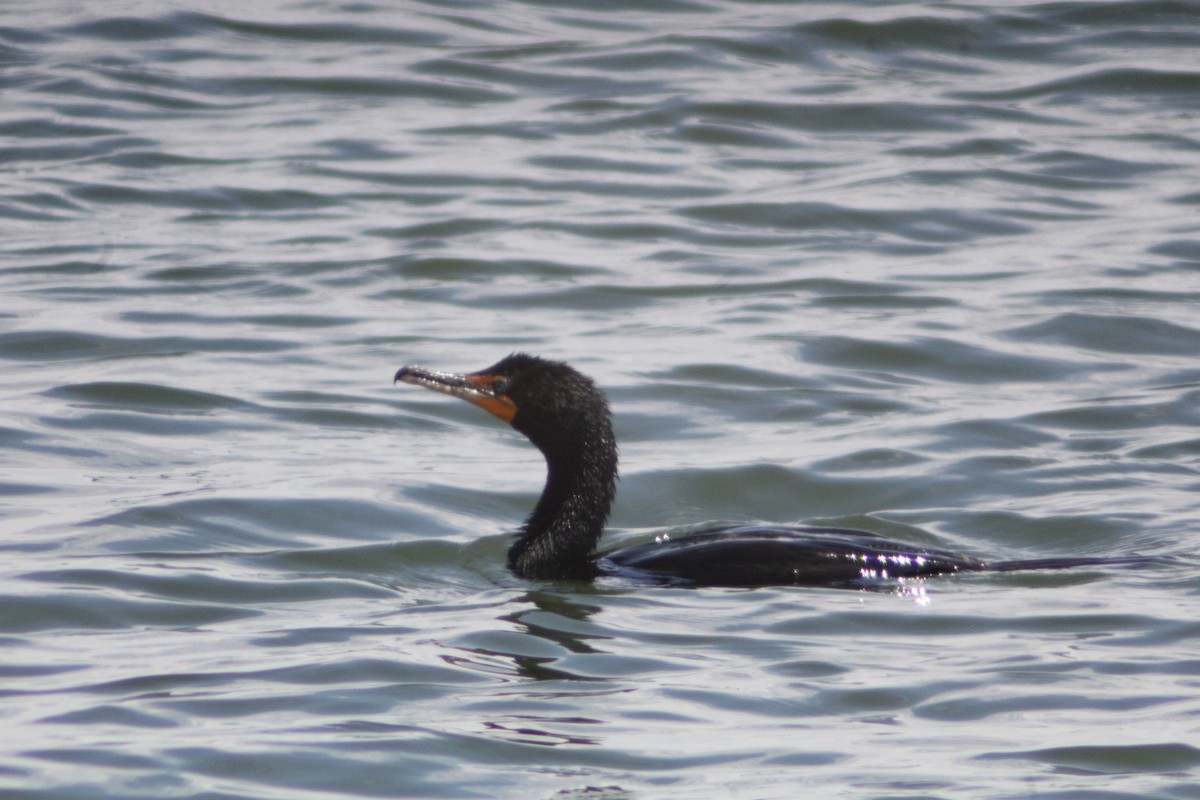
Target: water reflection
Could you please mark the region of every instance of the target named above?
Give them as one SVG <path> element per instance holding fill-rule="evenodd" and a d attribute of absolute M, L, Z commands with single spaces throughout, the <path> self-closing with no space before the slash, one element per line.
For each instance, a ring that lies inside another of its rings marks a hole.
<path fill-rule="evenodd" d="M 521 607 L 497 617 L 497 630 L 510 632 L 506 638 L 514 644 L 507 650 L 494 647 L 456 647 L 457 652 L 441 656 L 448 663 L 496 675 L 501 675 L 538 682 L 550 681 L 593 682 L 607 679 L 568 670 L 556 665 L 569 655 L 594 655 L 604 652 L 592 646 L 591 641 L 610 638 L 598 631 L 581 631 L 581 623 L 587 623 L 592 615 L 601 610 L 599 606 L 577 602 L 567 594 L 533 590 L 513 598 L 506 605 L 514 604 Z M 545 655 L 546 643 L 552 646 L 548 649 L 562 653 Z M 528 637 L 536 638 L 536 642 L 529 642 Z M 520 635 L 512 637 L 513 630 Z M 540 651 L 537 655 L 530 650 Z"/>

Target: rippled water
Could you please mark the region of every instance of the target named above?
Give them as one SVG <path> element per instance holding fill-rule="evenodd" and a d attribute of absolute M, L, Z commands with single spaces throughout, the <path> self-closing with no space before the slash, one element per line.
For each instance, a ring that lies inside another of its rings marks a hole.
<path fill-rule="evenodd" d="M 0 22 L 0 383 L 0 504 L 0 791 L 13 798 L 605 797 L 1200 798 L 1200 499 L 1200 7 L 1182 2 L 946 4 L 697 2 L 442 2 L 6 4 Z M 1159 566 L 938 579 L 897 594 L 814 589 L 696 590 L 525 583 L 502 567 L 509 534 L 537 497 L 544 465 L 526 441 L 477 409 L 389 381 L 399 365 L 478 369 L 517 348 L 571 361 L 608 388 L 622 445 L 623 479 L 607 542 L 645 540 L 661 529 L 719 520 L 797 521 L 863 527 L 989 559 L 1154 554 Z"/>

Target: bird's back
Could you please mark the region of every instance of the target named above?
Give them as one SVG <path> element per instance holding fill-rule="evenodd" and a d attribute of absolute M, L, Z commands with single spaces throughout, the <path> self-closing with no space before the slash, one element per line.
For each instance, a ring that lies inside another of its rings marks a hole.
<path fill-rule="evenodd" d="M 741 586 L 789 585 L 816 586 L 852 586 L 986 569 L 985 562 L 952 552 L 898 542 L 871 533 L 846 529 L 793 526 L 739 526 L 722 528 L 615 550 L 601 555 L 598 564 L 602 573 L 628 576 L 631 570 L 665 582 L 686 585 Z"/>

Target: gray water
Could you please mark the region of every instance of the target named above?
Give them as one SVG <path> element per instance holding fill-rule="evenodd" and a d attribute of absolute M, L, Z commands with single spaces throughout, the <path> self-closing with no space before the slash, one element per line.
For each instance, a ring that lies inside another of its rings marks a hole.
<path fill-rule="evenodd" d="M 1200 241 L 1200 6 L 1190 2 L 935 3 L 479 2 L 2 4 L 0 8 L 0 549 L 0 795 L 16 798 L 1200 798 Z M 786 588 L 696 590 L 520 581 L 503 568 L 508 538 L 538 496 L 545 467 L 527 441 L 477 408 L 390 381 L 400 365 L 477 370 L 516 349 L 571 361 L 608 390 L 622 447 L 622 480 L 605 547 L 712 521 L 801 522 L 859 527 L 988 559 L 1155 555 L 1158 565 L 942 578 L 880 592 Z"/>

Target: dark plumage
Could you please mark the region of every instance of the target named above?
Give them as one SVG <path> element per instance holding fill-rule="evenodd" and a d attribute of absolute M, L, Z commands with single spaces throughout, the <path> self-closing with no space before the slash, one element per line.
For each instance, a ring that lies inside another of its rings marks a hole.
<path fill-rule="evenodd" d="M 873 533 L 846 529 L 756 525 L 725 527 L 593 555 L 615 496 L 618 456 L 607 399 L 593 381 L 566 364 L 518 352 L 483 370 L 468 374 L 441 373 L 410 366 L 399 369 L 394 379 L 446 393 L 481 406 L 523 433 L 547 458 L 547 480 L 539 501 L 518 533 L 508 555 L 508 566 L 519 576 L 534 579 L 590 579 L 601 574 L 619 574 L 667 583 L 731 586 L 775 585 L 866 586 L 889 580 L 918 578 L 963 571 L 1004 571 L 1145 562 L 1143 558 L 1077 558 L 987 563 L 964 555 L 890 540 Z"/>

